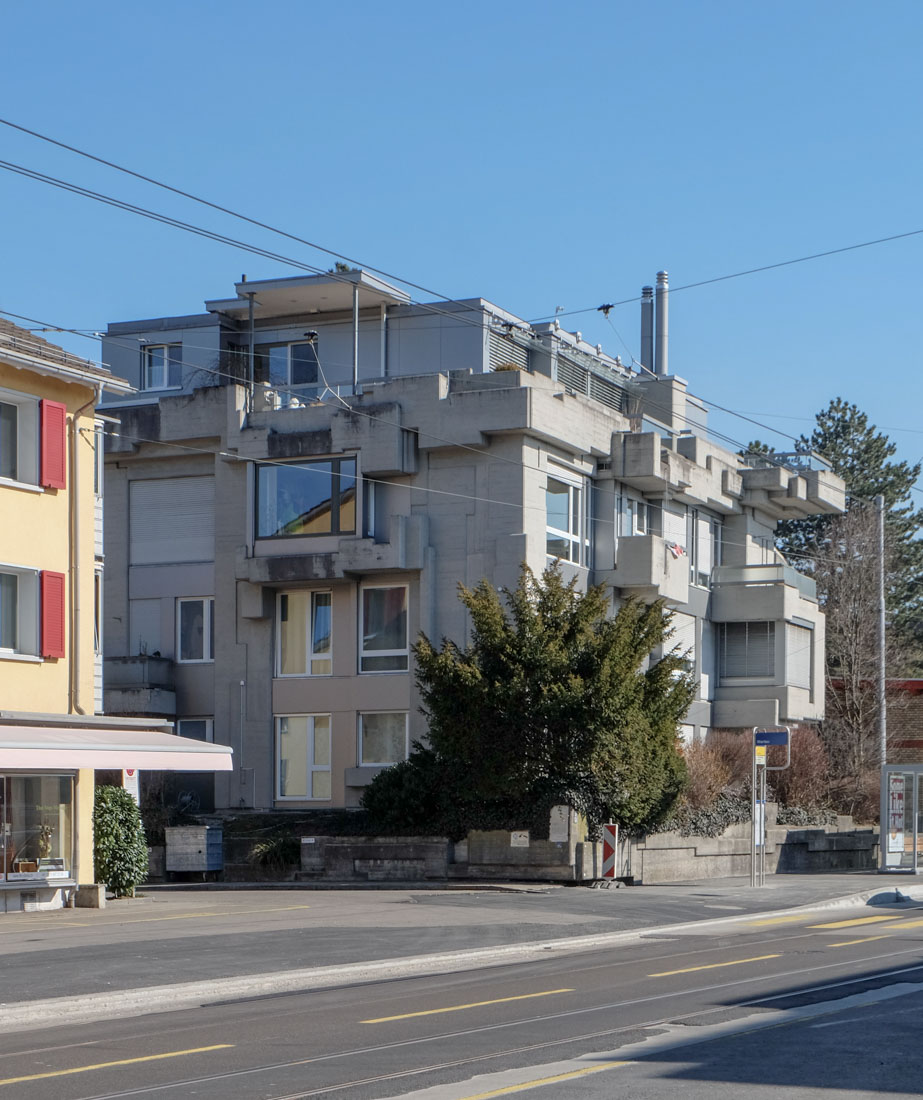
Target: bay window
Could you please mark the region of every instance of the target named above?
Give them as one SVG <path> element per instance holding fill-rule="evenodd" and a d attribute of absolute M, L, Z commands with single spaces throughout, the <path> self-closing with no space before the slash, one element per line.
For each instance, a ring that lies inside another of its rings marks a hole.
<path fill-rule="evenodd" d="M 286 464 L 261 465 L 257 467 L 257 538 L 351 534 L 356 533 L 356 485 L 357 477 L 355 457 Z"/>

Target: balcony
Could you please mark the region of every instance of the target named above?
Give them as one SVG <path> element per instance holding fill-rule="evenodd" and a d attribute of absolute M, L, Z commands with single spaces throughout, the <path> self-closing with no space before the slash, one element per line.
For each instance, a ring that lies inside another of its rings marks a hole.
<path fill-rule="evenodd" d="M 714 622 L 733 622 L 747 620 L 768 620 L 781 621 L 797 617 L 814 619 L 817 615 L 816 585 L 813 579 L 784 564 L 716 567 L 713 571 L 710 617 Z"/>
<path fill-rule="evenodd" d="M 616 568 L 600 575 L 599 579 L 604 583 L 610 584 L 642 599 L 664 599 L 671 603 L 685 603 L 688 598 L 689 576 L 689 560 L 685 554 L 675 557 L 664 538 L 656 535 L 637 535 L 618 539 L 616 554 Z"/>
<path fill-rule="evenodd" d="M 142 716 L 173 718 L 176 713 L 176 697 L 173 661 L 165 658 L 141 655 L 132 657 L 108 658 L 104 660 L 104 711 L 107 715 Z"/>

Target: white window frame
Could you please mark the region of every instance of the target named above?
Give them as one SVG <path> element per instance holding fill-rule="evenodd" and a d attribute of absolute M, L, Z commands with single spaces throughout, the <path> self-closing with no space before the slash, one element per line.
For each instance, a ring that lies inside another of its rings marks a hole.
<path fill-rule="evenodd" d="M 546 556 L 554 560 L 558 559 L 580 565 L 587 564 L 588 549 L 585 482 L 562 476 L 556 471 L 547 475 L 545 490 L 546 498 Z M 560 529 L 552 526 L 548 519 L 547 506 L 549 487 L 552 481 L 567 488 L 568 507 L 567 512 L 569 525 L 573 525 L 576 516 L 577 531 Z M 565 540 L 569 547 L 569 556 L 565 558 L 548 552 L 548 542 L 551 537 Z"/>
<path fill-rule="evenodd" d="M 38 398 L 15 391 L 0 389 L 0 403 L 13 407 L 16 413 L 16 453 L 15 458 L 16 468 L 13 477 L 0 476 L 0 483 L 21 485 L 38 486 L 40 466 L 39 452 L 41 431 Z"/>
<path fill-rule="evenodd" d="M 142 344 L 141 387 L 142 391 L 158 391 L 182 388 L 183 359 L 182 354 L 182 341 L 153 344 L 149 343 Z M 170 383 L 170 367 L 175 362 L 171 359 L 170 352 L 178 348 L 180 353 L 178 362 L 179 374 L 179 381 Z M 153 373 L 155 368 L 151 361 L 153 354 L 158 352 L 162 353 L 162 361 L 156 368 L 160 374 L 159 385 L 153 381 Z"/>
<path fill-rule="evenodd" d="M 40 602 L 40 574 L 38 570 L 4 563 L 0 563 L 0 575 L 13 577 L 16 583 L 15 600 L 15 636 L 13 645 L 0 645 L 0 659 L 29 659 L 40 660 L 41 615 Z M 0 609 L 0 618 L 4 615 Z"/>
<path fill-rule="evenodd" d="M 204 597 L 180 597 L 176 599 L 175 621 L 175 659 L 177 663 L 190 664 L 214 663 L 214 639 L 212 627 L 214 612 L 215 599 L 211 596 Z M 182 655 L 182 640 L 181 636 L 182 618 L 181 605 L 201 602 L 203 621 L 203 657 L 185 658 Z"/>
<path fill-rule="evenodd" d="M 409 754 L 409 713 L 405 711 L 366 711 L 358 713 L 358 731 L 357 762 L 359 767 L 388 767 L 407 759 Z M 363 760 L 364 728 L 364 721 L 367 717 L 376 716 L 384 714 L 395 714 L 402 715 L 404 719 L 404 754 L 399 761 L 377 761 Z"/>
<path fill-rule="evenodd" d="M 296 590 L 281 591 L 277 594 L 276 607 L 276 647 L 275 674 L 277 678 L 316 677 L 333 676 L 333 594 L 331 589 L 310 589 L 297 592 L 309 597 L 304 626 L 305 632 L 305 666 L 303 670 L 295 672 L 282 672 L 282 600 L 295 594 Z M 313 648 L 316 598 L 324 594 L 329 597 L 331 625 L 329 649 L 325 652 L 315 652 Z M 314 672 L 313 667 L 315 661 L 328 661 L 330 670 L 324 672 Z"/>
<path fill-rule="evenodd" d="M 210 716 L 189 716 L 176 719 L 177 735 L 189 739 L 199 740 L 209 743 L 214 743 L 214 718 Z M 191 738 L 189 734 L 184 734 L 182 728 L 184 724 L 190 722 L 205 722 L 205 735 L 204 739 L 196 738 Z"/>
<path fill-rule="evenodd" d="M 409 669 L 410 631 L 409 584 L 386 584 L 370 583 L 359 586 L 359 631 L 358 636 L 359 670 L 362 675 L 387 675 L 397 673 L 406 674 Z M 404 593 L 405 635 L 405 647 L 391 650 L 366 650 L 364 646 L 365 630 L 365 604 L 364 595 L 366 591 L 373 590 L 389 591 L 396 589 L 403 589 Z M 394 657 L 399 662 L 403 659 L 403 667 L 387 669 L 363 668 L 363 663 L 366 659 L 370 660 Z"/>
<path fill-rule="evenodd" d="M 331 713 L 307 713 L 278 714 L 274 716 L 274 737 L 275 759 L 274 776 L 275 796 L 277 801 L 294 802 L 331 802 L 333 797 L 332 782 L 333 730 Z M 281 736 L 281 721 L 292 718 L 308 720 L 309 747 L 305 763 L 306 792 L 313 790 L 313 775 L 317 772 L 327 772 L 331 778 L 331 794 L 325 798 L 314 797 L 309 793 L 302 795 L 283 795 L 282 788 L 280 740 Z M 327 719 L 328 757 L 328 765 L 317 765 L 313 763 L 315 752 L 315 721 L 318 717 Z"/>

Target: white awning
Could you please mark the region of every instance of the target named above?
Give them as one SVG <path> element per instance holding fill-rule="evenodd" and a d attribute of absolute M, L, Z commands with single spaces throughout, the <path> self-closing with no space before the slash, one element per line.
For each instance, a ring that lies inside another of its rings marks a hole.
<path fill-rule="evenodd" d="M 232 751 L 230 747 L 152 731 L 123 729 L 33 727 L 0 724 L 0 771 L 7 769 L 66 770 L 84 768 L 102 769 L 130 769 L 160 771 L 197 771 L 212 772 L 232 770 Z"/>

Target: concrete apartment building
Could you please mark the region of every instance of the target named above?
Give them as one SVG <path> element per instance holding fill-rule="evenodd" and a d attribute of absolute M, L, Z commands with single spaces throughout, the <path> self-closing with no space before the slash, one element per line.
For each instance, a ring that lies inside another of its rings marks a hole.
<path fill-rule="evenodd" d="M 118 398 L 131 392 L 127 382 L 0 318 L 0 610 L 0 912 L 59 907 L 74 897 L 80 884 L 94 884 L 92 815 L 96 772 L 144 768 L 173 769 L 179 759 L 184 769 L 230 767 L 230 754 L 210 748 L 205 754 L 170 734 L 170 725 L 156 718 L 110 721 L 101 715 L 102 693 L 101 605 L 103 578 L 102 446 L 96 407 L 104 389 Z"/>
<path fill-rule="evenodd" d="M 554 558 L 581 584 L 605 583 L 615 608 L 625 597 L 663 598 L 674 611 L 675 643 L 689 653 L 699 690 L 681 733 L 690 740 L 709 730 L 815 719 L 822 715 L 824 622 L 811 581 L 787 566 L 772 546 L 778 519 L 842 510 L 844 484 L 814 455 L 791 456 L 783 465 L 752 465 L 707 438 L 707 409 L 667 367 L 667 277 L 642 305 L 642 370 L 631 369 L 556 324 L 531 325 L 482 299 L 413 304 L 402 291 L 361 270 L 237 284 L 234 297 L 207 301 L 201 314 L 111 324 L 103 342 L 103 361 L 138 391 L 107 400 L 106 413 L 122 420 L 106 445 L 105 700 L 109 712 L 175 719 L 180 735 L 234 746 L 235 772 L 216 781 L 216 807 L 300 808 L 357 806 L 364 786 L 425 734 L 413 677 L 411 646 L 418 633 L 464 641 L 467 626 L 457 584 L 515 585 L 522 561 L 538 573 Z"/>

